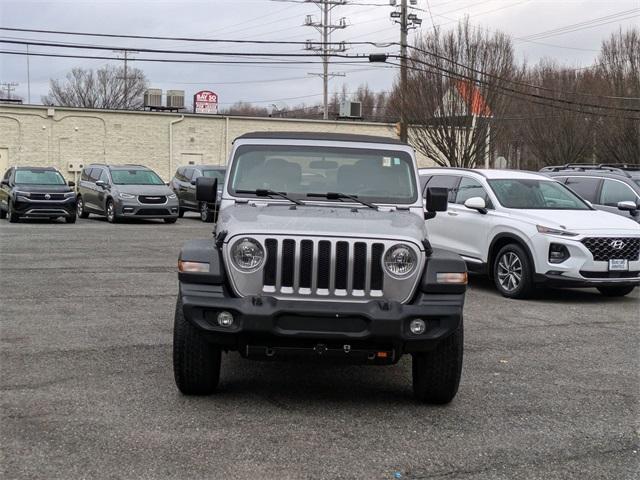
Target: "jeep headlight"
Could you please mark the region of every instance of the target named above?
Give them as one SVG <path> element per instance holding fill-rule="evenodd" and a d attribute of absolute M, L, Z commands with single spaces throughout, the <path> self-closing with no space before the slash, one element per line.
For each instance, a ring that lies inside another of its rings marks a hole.
<path fill-rule="evenodd" d="M 405 277 L 411 274 L 416 267 L 418 260 L 414 250 L 407 245 L 403 244 L 396 244 L 388 249 L 384 257 L 384 266 L 386 270 L 391 276 L 398 277 Z"/>
<path fill-rule="evenodd" d="M 234 264 L 239 270 L 247 272 L 255 270 L 261 266 L 264 260 L 265 254 L 264 250 L 260 243 L 254 239 L 246 237 L 234 243 L 231 249 L 231 258 Z"/>

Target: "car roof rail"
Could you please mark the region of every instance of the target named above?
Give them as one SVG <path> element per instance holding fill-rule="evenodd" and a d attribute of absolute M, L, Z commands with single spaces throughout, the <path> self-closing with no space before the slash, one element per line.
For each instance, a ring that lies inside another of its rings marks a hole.
<path fill-rule="evenodd" d="M 539 171 L 544 172 L 560 172 L 568 170 L 585 171 L 601 170 L 619 174 L 630 177 L 629 170 L 640 170 L 640 166 L 637 167 L 626 164 L 608 164 L 604 163 L 600 164 L 576 163 L 568 163 L 568 164 L 556 166 L 548 166 L 544 167 Z"/>

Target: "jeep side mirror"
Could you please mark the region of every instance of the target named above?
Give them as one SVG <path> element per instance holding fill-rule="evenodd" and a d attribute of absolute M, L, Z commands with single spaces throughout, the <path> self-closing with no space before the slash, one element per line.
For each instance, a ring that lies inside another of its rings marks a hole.
<path fill-rule="evenodd" d="M 217 201 L 217 192 L 218 178 L 203 177 L 205 176 L 196 178 L 196 200 L 199 202 L 204 202 L 210 204 L 215 204 Z"/>
<path fill-rule="evenodd" d="M 426 205 L 425 220 L 431 219 L 435 217 L 437 212 L 442 211 L 446 211 L 448 206 L 448 189 L 443 187 L 428 187 L 426 194 Z"/>
<path fill-rule="evenodd" d="M 636 216 L 637 215 L 640 208 L 635 202 L 631 201 L 622 201 L 617 203 L 617 208 L 622 211 L 628 211 L 632 216 Z"/>
<path fill-rule="evenodd" d="M 69 187 L 75 187 L 76 185 L 74 181 L 69 181 L 67 182 Z"/>
<path fill-rule="evenodd" d="M 475 210 L 482 214 L 486 214 L 487 212 L 486 204 L 483 198 L 479 197 L 471 197 L 464 202 L 465 207 Z"/>

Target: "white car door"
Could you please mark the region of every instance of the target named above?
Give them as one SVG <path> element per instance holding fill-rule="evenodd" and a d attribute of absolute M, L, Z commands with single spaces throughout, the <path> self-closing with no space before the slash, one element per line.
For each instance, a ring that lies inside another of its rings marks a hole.
<path fill-rule="evenodd" d="M 456 252 L 472 261 L 485 262 L 489 246 L 488 235 L 491 229 L 492 223 L 495 219 L 493 205 L 486 191 L 479 181 L 471 177 L 462 176 L 455 195 L 454 202 L 449 204 L 448 214 L 453 228 L 451 243 L 455 248 Z M 475 197 L 483 198 L 487 207 L 485 213 L 467 207 L 463 204 L 467 199 Z"/>
<path fill-rule="evenodd" d="M 433 247 L 449 250 L 458 253 L 462 247 L 459 243 L 456 233 L 458 226 L 459 220 L 457 212 L 451 210 L 456 195 L 458 183 L 460 182 L 460 175 L 436 175 L 431 176 L 426 185 L 426 189 L 433 187 L 440 187 L 449 189 L 449 203 L 447 212 L 438 212 L 434 218 L 426 221 L 426 225 L 429 241 Z"/>

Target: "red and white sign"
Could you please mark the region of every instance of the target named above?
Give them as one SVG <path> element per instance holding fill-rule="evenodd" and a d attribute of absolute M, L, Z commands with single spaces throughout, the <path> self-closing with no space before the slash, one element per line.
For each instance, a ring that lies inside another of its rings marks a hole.
<path fill-rule="evenodd" d="M 209 91 L 198 91 L 194 96 L 194 113 L 214 114 L 218 114 L 218 97 L 216 93 Z"/>

